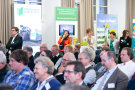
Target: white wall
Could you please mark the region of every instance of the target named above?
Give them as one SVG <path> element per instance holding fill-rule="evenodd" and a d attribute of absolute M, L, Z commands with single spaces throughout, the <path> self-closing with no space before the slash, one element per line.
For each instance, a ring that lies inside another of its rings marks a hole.
<path fill-rule="evenodd" d="M 48 48 L 50 49 L 52 45 L 56 43 L 56 25 L 55 14 L 56 16 L 55 11 L 55 7 L 60 7 L 61 5 L 61 0 L 42 0 L 42 42 L 48 43 L 47 44 Z"/>
<path fill-rule="evenodd" d="M 126 25 L 125 21 L 126 23 L 126 0 L 108 0 L 108 14 L 113 14 L 118 16 L 118 37 L 121 37 L 122 36 L 122 32 L 125 28 L 125 23 Z"/>

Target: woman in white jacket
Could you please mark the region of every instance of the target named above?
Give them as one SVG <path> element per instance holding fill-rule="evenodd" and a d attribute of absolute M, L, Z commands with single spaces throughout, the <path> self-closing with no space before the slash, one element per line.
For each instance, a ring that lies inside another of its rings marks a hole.
<path fill-rule="evenodd" d="M 83 41 L 88 43 L 89 46 L 94 48 L 96 51 L 96 39 L 93 35 L 92 37 L 93 32 L 91 28 L 89 28 L 86 30 L 87 36 L 86 35 L 83 39 Z"/>

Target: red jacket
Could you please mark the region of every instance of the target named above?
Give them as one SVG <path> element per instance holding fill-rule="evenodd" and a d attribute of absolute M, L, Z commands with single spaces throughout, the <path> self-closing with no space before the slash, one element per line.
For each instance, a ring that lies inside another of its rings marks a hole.
<path fill-rule="evenodd" d="M 64 47 L 67 45 L 70 45 L 71 43 L 71 38 L 69 36 L 67 40 L 64 40 Z M 59 46 L 61 45 L 59 44 L 63 41 L 61 41 L 62 37 L 63 36 L 61 36 L 58 41 Z M 64 48 L 63 49 L 59 49 L 59 50 L 64 52 Z"/>

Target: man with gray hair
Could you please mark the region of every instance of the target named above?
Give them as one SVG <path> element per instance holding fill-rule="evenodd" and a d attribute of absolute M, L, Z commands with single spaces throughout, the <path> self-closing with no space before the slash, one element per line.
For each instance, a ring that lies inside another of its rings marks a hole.
<path fill-rule="evenodd" d="M 64 54 L 61 65 L 60 66 L 58 69 L 58 73 L 56 75 L 57 80 L 58 80 L 63 84 L 65 84 L 64 74 L 63 73 L 68 62 L 72 61 L 76 61 L 76 59 L 73 53 L 69 52 L 68 52 Z"/>
<path fill-rule="evenodd" d="M 96 73 L 94 69 L 93 68 L 92 64 L 91 63 L 94 59 L 95 57 L 95 53 L 93 49 L 91 48 L 85 48 L 78 56 L 78 61 L 80 61 L 85 67 L 86 71 L 86 75 L 83 81 L 84 81 L 84 83 L 90 87 L 92 83 L 93 84 L 95 82 L 96 78 Z"/>
<path fill-rule="evenodd" d="M 5 54 L 1 51 L 0 52 L 0 84 L 2 82 L 6 74 L 9 70 L 10 68 L 8 64 L 5 62 L 7 62 Z"/>
<path fill-rule="evenodd" d="M 29 59 L 28 67 L 31 69 L 32 72 L 35 65 L 34 62 L 34 58 L 32 54 L 33 52 L 33 50 L 31 46 L 25 46 L 24 45 L 23 50 L 27 52 Z"/>
<path fill-rule="evenodd" d="M 53 62 L 47 57 L 41 56 L 37 58 L 36 58 L 34 62 L 35 64 L 34 73 L 37 80 L 38 80 L 35 84 L 33 88 L 33 90 L 59 90 L 61 85 L 59 81 L 56 80 L 52 74 L 53 74 L 54 70 L 54 66 Z"/>

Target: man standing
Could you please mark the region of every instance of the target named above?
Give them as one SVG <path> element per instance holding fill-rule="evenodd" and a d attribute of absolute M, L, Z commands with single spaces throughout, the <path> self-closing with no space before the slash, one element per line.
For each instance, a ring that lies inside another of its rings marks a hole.
<path fill-rule="evenodd" d="M 10 72 L 9 70 L 5 77 L 3 83 L 6 83 L 10 85 L 16 90 L 31 90 L 31 88 L 33 85 L 35 81 L 35 78 L 33 73 L 27 65 L 28 63 L 28 56 L 26 52 L 22 50 L 18 49 L 18 50 L 13 51 L 11 55 L 10 56 L 10 60 L 9 64 L 11 68 Z"/>
<path fill-rule="evenodd" d="M 59 58 L 63 56 L 59 54 L 59 46 L 58 45 L 54 45 L 51 47 L 51 51 L 53 56 L 52 60 L 54 64 L 55 65 Z"/>
<path fill-rule="evenodd" d="M 19 33 L 19 31 L 18 27 L 12 27 L 11 30 L 11 36 L 6 46 L 7 50 L 8 48 L 8 53 L 11 54 L 11 52 L 12 52 L 17 49 L 22 49 L 23 40 L 21 36 L 17 33 Z"/>
<path fill-rule="evenodd" d="M 64 76 L 66 79 L 66 83 L 74 83 L 79 85 L 83 85 L 86 86 L 84 82 L 83 83 L 84 76 L 85 78 L 86 71 L 82 63 L 77 61 L 71 61 L 73 62 L 68 62 L 66 67 L 64 71 Z"/>
<path fill-rule="evenodd" d="M 40 57 L 41 52 L 45 50 L 48 50 L 47 45 L 46 43 L 42 43 L 41 45 L 40 43 L 40 52 L 36 52 L 35 57 L 34 55 L 34 59 L 38 57 L 39 55 Z"/>
<path fill-rule="evenodd" d="M 119 67 L 118 69 L 115 62 L 116 58 L 115 53 L 111 51 L 106 51 L 108 52 L 104 52 L 102 57 L 101 59 L 102 63 L 107 70 L 107 71 L 100 74 L 99 75 L 97 78 L 96 82 L 94 86 L 91 90 L 126 90 L 127 88 L 128 82 L 128 78 L 120 69 L 119 71 Z"/>
<path fill-rule="evenodd" d="M 119 69 L 125 73 L 128 77 L 128 78 L 130 81 L 135 71 L 135 63 L 131 60 L 133 59 L 133 55 L 132 50 L 128 47 L 124 47 L 126 48 L 123 48 L 120 55 L 122 63 L 120 64 L 118 64 Z"/>

